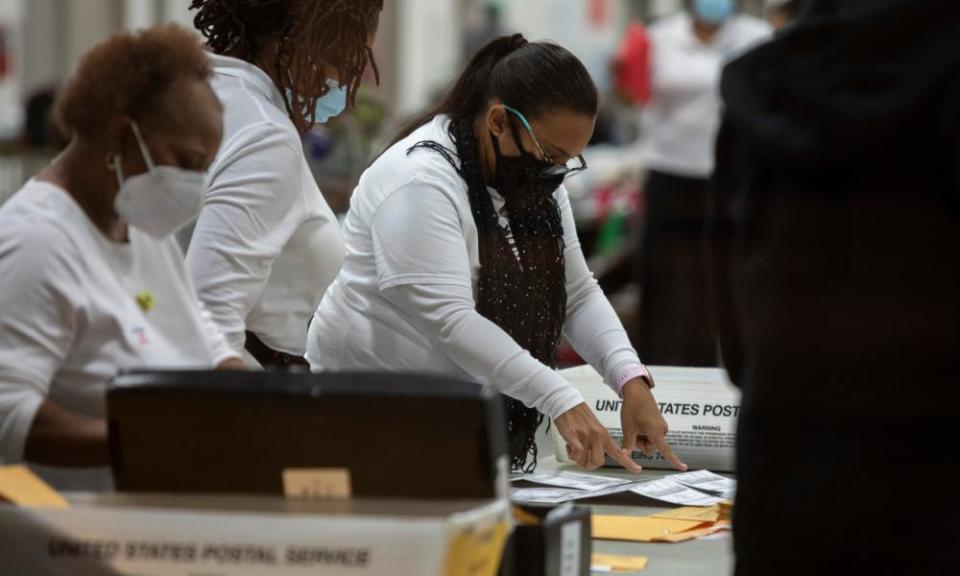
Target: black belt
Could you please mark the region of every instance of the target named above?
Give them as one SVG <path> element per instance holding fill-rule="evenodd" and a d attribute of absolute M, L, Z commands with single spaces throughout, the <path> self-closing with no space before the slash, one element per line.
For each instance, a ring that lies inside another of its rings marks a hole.
<path fill-rule="evenodd" d="M 263 343 L 263 341 L 252 332 L 246 331 L 245 349 L 265 368 L 272 368 L 289 369 L 295 367 L 309 367 L 309 363 L 302 356 L 297 356 L 274 350 Z"/>

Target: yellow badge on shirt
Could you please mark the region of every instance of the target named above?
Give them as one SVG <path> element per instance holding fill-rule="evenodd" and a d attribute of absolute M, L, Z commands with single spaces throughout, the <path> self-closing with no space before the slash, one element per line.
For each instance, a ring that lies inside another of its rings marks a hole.
<path fill-rule="evenodd" d="M 144 290 L 137 294 L 136 299 L 137 303 L 144 312 L 148 312 L 154 308 L 156 304 L 155 298 L 152 293 L 148 290 Z"/>

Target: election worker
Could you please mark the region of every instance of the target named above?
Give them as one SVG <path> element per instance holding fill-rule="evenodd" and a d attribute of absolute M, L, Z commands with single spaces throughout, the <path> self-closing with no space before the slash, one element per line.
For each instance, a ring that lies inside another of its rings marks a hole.
<path fill-rule="evenodd" d="M 678 468 L 684 468 L 664 439 L 667 429 L 651 391 L 653 384 L 613 310 L 588 269 L 580 246 L 564 179 L 587 168 L 581 153 L 591 137 L 598 108 L 598 91 L 582 63 L 562 47 L 545 43 L 527 43 L 520 35 L 500 38 L 478 51 L 443 102 L 411 123 L 362 177 L 345 223 L 346 264 L 318 309 L 310 329 L 307 356 L 314 370 L 360 370 L 429 371 L 493 383 L 507 398 L 513 469 L 530 469 L 535 463 L 534 433 L 543 414 L 553 419 L 577 465 L 591 469 L 602 465 L 607 454 L 632 471 L 639 471 L 627 452 L 638 444 L 647 451 L 658 450 Z M 622 422 L 626 436 L 621 449 L 584 402 L 580 392 L 555 371 L 557 346 L 563 333 L 623 399 Z"/>
<path fill-rule="evenodd" d="M 66 150 L 0 208 L 0 461 L 7 463 L 22 461 L 60 467 L 93 468 L 107 464 L 105 405 L 105 386 L 120 370 L 132 368 L 204 368 L 240 366 L 239 359 L 199 304 L 173 233 L 197 216 L 202 196 L 204 173 L 216 154 L 222 135 L 222 109 L 208 82 L 211 71 L 208 56 L 192 32 L 172 25 L 111 38 L 88 53 L 62 93 L 56 109 L 62 128 L 72 137 Z M 69 488 L 104 488 L 105 469 L 96 469 L 56 475 Z"/>
<path fill-rule="evenodd" d="M 646 216 L 640 253 L 643 294 L 640 310 L 639 350 L 647 362 L 658 365 L 711 367 L 718 365 L 716 323 L 710 308 L 706 285 L 705 216 L 708 182 L 713 170 L 713 149 L 720 118 L 721 100 L 718 88 L 722 67 L 728 61 L 771 36 L 771 28 L 765 21 L 738 13 L 736 0 L 691 0 L 685 10 L 656 22 L 649 28 L 651 93 L 646 111 L 651 130 L 650 151 L 646 163 L 649 172 L 645 190 Z"/>
<path fill-rule="evenodd" d="M 214 66 L 213 86 L 225 108 L 224 142 L 212 166 L 200 216 L 188 246 L 187 264 L 202 299 L 233 348 L 244 351 L 248 365 L 282 367 L 302 364 L 308 323 L 318 303 L 342 264 L 344 248 L 338 220 L 316 184 L 302 146 L 302 137 L 315 125 L 340 114 L 355 96 L 366 71 L 374 62 L 371 50 L 384 0 L 192 0 L 196 27 L 207 39 Z"/>

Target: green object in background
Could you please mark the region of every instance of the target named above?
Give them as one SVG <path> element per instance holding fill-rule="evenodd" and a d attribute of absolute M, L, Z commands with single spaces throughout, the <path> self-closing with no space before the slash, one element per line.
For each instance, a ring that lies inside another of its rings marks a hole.
<path fill-rule="evenodd" d="M 607 257 L 614 255 L 621 250 L 625 234 L 627 219 L 627 212 L 622 209 L 612 209 L 601 225 L 598 233 L 597 242 L 597 253 L 602 256 Z"/>

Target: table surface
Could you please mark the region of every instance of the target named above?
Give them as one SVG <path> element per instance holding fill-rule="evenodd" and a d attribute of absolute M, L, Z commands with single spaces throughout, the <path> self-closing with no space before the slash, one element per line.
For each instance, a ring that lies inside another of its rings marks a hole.
<path fill-rule="evenodd" d="M 599 553 L 648 557 L 648 564 L 644 571 L 637 573 L 643 576 L 726 576 L 733 573 L 732 534 L 728 531 L 709 538 L 679 543 L 642 543 L 593 540 L 593 553 Z M 583 503 L 591 508 L 594 514 L 607 515 L 626 515 L 645 516 L 671 508 L 639 505 L 607 504 L 608 499 L 604 499 L 603 504 L 588 502 Z M 537 471 L 546 473 L 563 470 L 580 471 L 575 467 L 559 463 L 554 455 L 553 441 L 541 433 L 538 442 L 540 456 Z M 645 470 L 639 475 L 634 475 L 618 468 L 605 468 L 590 473 L 601 475 L 642 480 L 655 478 L 675 473 L 669 470 Z"/>

